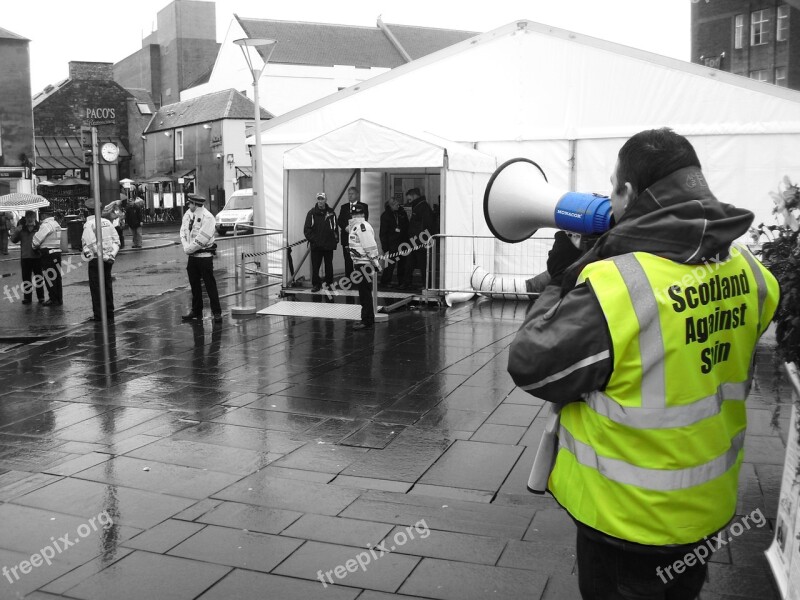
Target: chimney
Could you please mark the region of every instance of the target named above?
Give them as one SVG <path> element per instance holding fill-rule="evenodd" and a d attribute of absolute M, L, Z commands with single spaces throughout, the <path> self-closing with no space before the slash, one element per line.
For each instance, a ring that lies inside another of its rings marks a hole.
<path fill-rule="evenodd" d="M 113 80 L 113 63 L 95 62 L 69 61 L 69 79 L 74 80 L 86 80 L 109 81 Z"/>

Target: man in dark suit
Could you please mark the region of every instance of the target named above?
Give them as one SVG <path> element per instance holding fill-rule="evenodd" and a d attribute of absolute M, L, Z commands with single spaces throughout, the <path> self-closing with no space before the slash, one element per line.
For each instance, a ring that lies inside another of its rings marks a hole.
<path fill-rule="evenodd" d="M 368 221 L 369 215 L 368 205 L 359 201 L 359 191 L 354 187 L 348 188 L 348 202 L 341 207 L 337 223 L 340 230 L 340 239 L 343 249 L 343 255 L 345 263 L 345 275 L 349 278 L 354 269 L 349 247 L 349 237 L 348 224 L 351 219 L 352 208 L 357 205 L 363 209 L 364 219 Z"/>

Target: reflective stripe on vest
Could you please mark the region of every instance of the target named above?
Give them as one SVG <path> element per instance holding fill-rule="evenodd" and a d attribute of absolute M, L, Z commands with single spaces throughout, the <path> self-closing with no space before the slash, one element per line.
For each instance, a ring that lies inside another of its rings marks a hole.
<path fill-rule="evenodd" d="M 609 325 L 614 369 L 605 390 L 589 393 L 583 402 L 571 402 L 562 409 L 557 460 L 550 479 L 550 489 L 560 503 L 578 520 L 609 535 L 643 544 L 664 545 L 692 543 L 723 527 L 735 511 L 738 471 L 742 459 L 746 419 L 744 402 L 750 387 L 752 354 L 778 303 L 778 286 L 773 276 L 744 249 L 736 249 L 726 261 L 704 265 L 683 265 L 645 253 L 628 254 L 587 265 L 580 277 L 591 286 Z"/>

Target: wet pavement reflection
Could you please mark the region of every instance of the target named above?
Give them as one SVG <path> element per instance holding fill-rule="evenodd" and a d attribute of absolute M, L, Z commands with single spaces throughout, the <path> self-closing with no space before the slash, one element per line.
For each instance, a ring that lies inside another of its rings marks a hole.
<path fill-rule="evenodd" d="M 0 577 L 0 598 L 66 598 L 389 598 L 388 594 L 427 598 L 573 599 L 579 597 L 574 566 L 574 526 L 551 498 L 531 495 L 524 487 L 544 423 L 542 401 L 515 388 L 506 371 L 508 347 L 523 318 L 528 304 L 479 300 L 447 309 L 430 306 L 396 313 L 366 336 L 344 321 L 276 316 L 180 323 L 181 297 L 173 293 L 140 310 L 119 313 L 106 338 L 94 324 L 54 341 L 0 357 L 0 562 L 19 576 Z M 762 344 L 757 360 L 757 379 L 749 403 L 748 452 L 742 474 L 740 513 L 759 507 L 774 520 L 791 398 L 772 365 L 772 349 Z M 753 530 L 736 553 L 716 555 L 707 598 L 721 597 L 754 586 L 765 600 L 772 598 L 770 576 L 760 555 L 772 533 Z M 318 577 L 384 540 L 396 546 L 385 556 L 324 586 Z M 49 564 L 32 565 L 32 556 L 66 535 L 79 542 L 57 551 Z M 397 543 L 422 522 L 430 535 Z M 100 514 L 111 523 L 95 529 Z"/>

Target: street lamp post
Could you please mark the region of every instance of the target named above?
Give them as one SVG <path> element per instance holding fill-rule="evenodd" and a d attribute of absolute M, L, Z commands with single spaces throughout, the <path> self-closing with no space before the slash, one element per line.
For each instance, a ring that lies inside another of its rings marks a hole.
<path fill-rule="evenodd" d="M 258 233 L 258 228 L 266 228 L 266 198 L 264 193 L 263 162 L 261 151 L 261 127 L 259 89 L 259 80 L 276 44 L 276 40 L 263 38 L 245 38 L 233 41 L 241 48 L 253 79 L 255 114 L 255 157 L 253 163 L 254 176 L 253 195 L 253 217 L 254 233 Z M 234 237 L 235 247 L 234 253 L 240 261 L 239 283 L 240 299 L 240 304 L 231 307 L 231 314 L 236 315 L 252 314 L 256 312 L 255 306 L 247 303 L 246 296 L 246 272 L 244 256 L 239 256 Z M 258 250 L 258 236 L 254 236 L 254 250 Z"/>
<path fill-rule="evenodd" d="M 259 80 L 266 65 L 276 45 L 276 40 L 263 38 L 245 38 L 233 41 L 241 48 L 253 79 L 255 112 L 255 159 L 253 164 L 254 174 L 253 205 L 253 216 L 254 226 L 264 228 L 266 224 L 266 213 L 265 209 L 266 199 L 264 193 L 263 168 L 261 150 L 261 127 L 259 91 Z M 263 52 L 258 52 L 260 47 Z"/>

